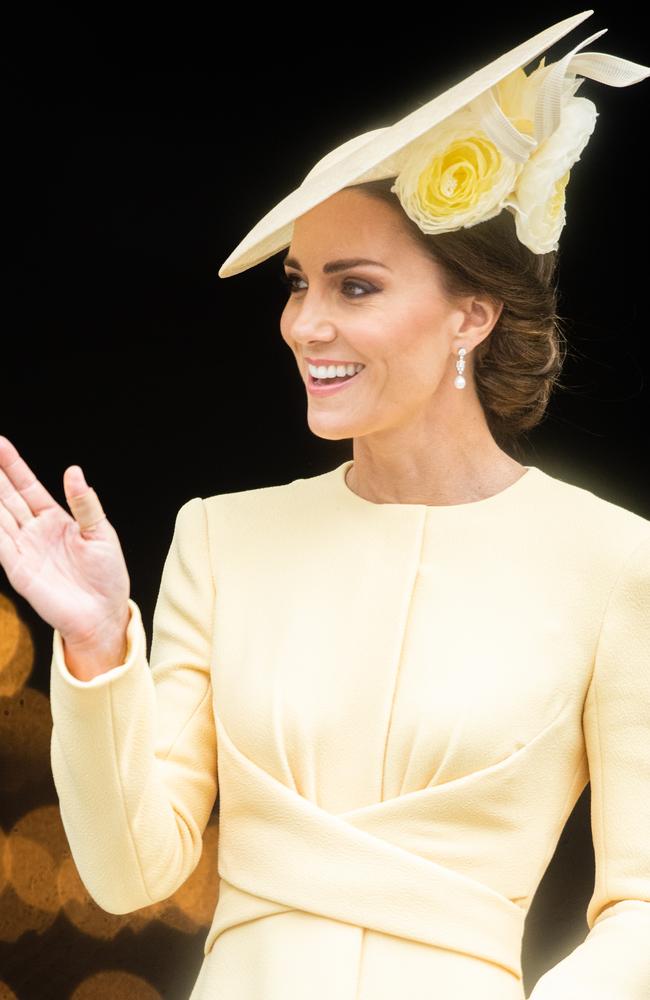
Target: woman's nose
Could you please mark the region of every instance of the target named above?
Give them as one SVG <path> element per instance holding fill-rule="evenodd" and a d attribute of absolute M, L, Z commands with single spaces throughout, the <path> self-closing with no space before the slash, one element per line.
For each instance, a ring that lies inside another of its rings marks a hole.
<path fill-rule="evenodd" d="M 330 339 L 335 331 L 333 322 L 322 300 L 318 301 L 314 296 L 308 303 L 306 296 L 299 305 L 291 321 L 290 328 L 293 339 L 302 342 L 316 341 L 320 339 Z"/>

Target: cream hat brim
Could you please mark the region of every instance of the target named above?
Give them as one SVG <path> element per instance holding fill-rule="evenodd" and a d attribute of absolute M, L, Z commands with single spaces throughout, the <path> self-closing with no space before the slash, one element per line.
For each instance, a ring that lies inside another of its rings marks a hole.
<path fill-rule="evenodd" d="M 240 273 L 258 264 L 291 244 L 294 220 L 346 186 L 393 176 L 398 172 L 394 159 L 412 142 L 502 80 L 518 68 L 522 68 L 595 12 L 587 10 L 552 25 L 483 67 L 391 126 L 376 129 L 350 139 L 319 160 L 296 189 L 278 203 L 253 227 L 219 268 L 218 276 L 224 278 Z"/>

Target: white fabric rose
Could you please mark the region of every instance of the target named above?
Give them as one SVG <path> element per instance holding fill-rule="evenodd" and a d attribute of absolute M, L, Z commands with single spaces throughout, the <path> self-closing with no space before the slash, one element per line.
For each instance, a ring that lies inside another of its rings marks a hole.
<path fill-rule="evenodd" d="M 569 180 L 571 167 L 578 161 L 594 130 L 598 113 L 593 102 L 586 98 L 572 97 L 562 107 L 560 125 L 533 153 L 519 176 L 511 201 L 515 216 L 518 239 L 535 253 L 542 254 L 558 249 L 559 236 L 566 222 L 565 201 L 565 190 Z"/>

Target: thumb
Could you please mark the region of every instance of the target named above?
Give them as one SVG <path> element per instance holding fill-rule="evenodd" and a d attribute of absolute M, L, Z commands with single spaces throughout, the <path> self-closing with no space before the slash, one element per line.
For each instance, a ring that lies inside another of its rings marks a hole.
<path fill-rule="evenodd" d="M 69 508 L 82 533 L 92 532 L 106 517 L 98 497 L 94 489 L 87 484 L 80 466 L 71 466 L 64 472 L 64 490 Z"/>

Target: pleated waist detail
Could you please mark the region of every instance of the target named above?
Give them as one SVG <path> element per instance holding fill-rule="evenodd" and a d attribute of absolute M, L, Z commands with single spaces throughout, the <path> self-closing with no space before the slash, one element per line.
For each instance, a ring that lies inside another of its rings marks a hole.
<path fill-rule="evenodd" d="M 465 953 L 500 965 L 521 980 L 521 950 L 525 912 L 511 900 L 485 884 L 392 843 L 391 830 L 408 822 L 409 796 L 341 814 L 331 814 L 286 786 L 239 751 L 215 714 L 219 744 L 220 820 L 218 871 L 222 881 L 216 911 L 203 949 L 207 956 L 218 936 L 225 930 L 254 919 L 294 909 L 411 940 Z"/>

